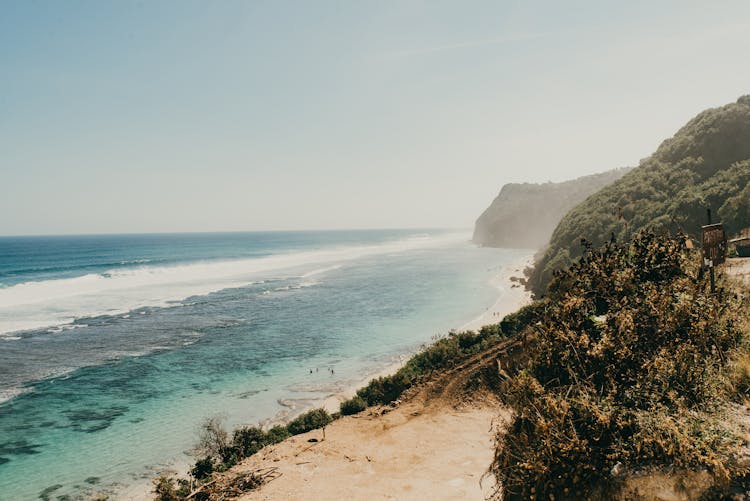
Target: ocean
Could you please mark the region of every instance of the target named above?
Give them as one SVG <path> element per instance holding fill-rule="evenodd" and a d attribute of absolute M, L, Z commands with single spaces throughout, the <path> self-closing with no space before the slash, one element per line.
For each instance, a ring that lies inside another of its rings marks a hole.
<path fill-rule="evenodd" d="M 276 422 L 313 406 L 393 364 L 432 340 L 480 315 L 508 290 L 492 279 L 529 256 L 531 251 L 479 248 L 469 243 L 470 234 L 443 230 L 366 230 L 354 231 L 267 232 L 29 237 L 0 237 L 0 500 L 85 499 L 95 493 L 107 493 L 114 499 L 137 497 L 160 472 L 172 470 L 185 474 L 202 420 L 220 415 L 229 429 L 239 425 Z"/>

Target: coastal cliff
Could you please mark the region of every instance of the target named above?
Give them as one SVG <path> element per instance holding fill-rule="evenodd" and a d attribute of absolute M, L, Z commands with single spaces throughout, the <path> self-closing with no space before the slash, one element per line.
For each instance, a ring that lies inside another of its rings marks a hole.
<path fill-rule="evenodd" d="M 621 178 L 629 169 L 623 168 L 586 176 L 564 182 L 535 184 L 531 183 L 511 183 L 504 185 L 498 195 L 476 221 L 473 236 L 473 242 L 480 245 L 492 247 L 523 248 L 537 249 L 545 246 L 564 213 L 602 188 Z"/>

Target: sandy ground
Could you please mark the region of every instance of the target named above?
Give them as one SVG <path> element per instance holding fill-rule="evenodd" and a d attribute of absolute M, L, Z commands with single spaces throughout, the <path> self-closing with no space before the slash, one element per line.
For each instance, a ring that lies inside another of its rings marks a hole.
<path fill-rule="evenodd" d="M 492 461 L 494 429 L 501 422 L 498 418 L 499 406 L 490 404 L 481 406 L 473 405 L 458 410 L 447 404 L 431 405 L 411 401 L 383 415 L 363 414 L 342 418 L 326 428 L 324 441 L 322 431 L 318 430 L 295 437 L 265 450 L 244 462 L 238 471 L 251 471 L 264 468 L 277 468 L 278 478 L 240 498 L 244 500 L 423 500 L 454 499 L 459 500 L 483 499 L 494 486 L 493 478 L 484 475 Z M 307 442 L 311 438 L 323 440 L 315 443 Z"/>

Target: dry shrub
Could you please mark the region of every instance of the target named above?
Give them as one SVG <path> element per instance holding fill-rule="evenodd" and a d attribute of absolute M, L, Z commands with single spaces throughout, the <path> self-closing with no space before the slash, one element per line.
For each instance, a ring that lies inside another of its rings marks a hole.
<path fill-rule="evenodd" d="M 683 236 L 669 237 L 643 232 L 626 245 L 608 244 L 599 251 L 588 250 L 579 263 L 557 275 L 549 289 L 545 308 L 526 332 L 528 359 L 505 381 L 505 398 L 516 414 L 506 434 L 500 436 L 493 470 L 501 487 L 498 496 L 505 500 L 611 498 L 618 490 L 622 470 L 635 470 L 662 465 L 708 470 L 719 484 L 743 473 L 731 457 L 738 439 L 722 425 L 722 415 L 727 396 L 727 361 L 738 354 L 742 339 L 741 318 L 743 303 L 733 294 L 711 295 L 693 264 L 697 256 L 686 253 Z"/>
<path fill-rule="evenodd" d="M 199 452 L 207 456 L 220 457 L 230 444 L 229 435 L 224 426 L 225 417 L 221 415 L 216 415 L 207 418 L 201 423 L 199 431 L 199 440 L 197 448 Z"/>

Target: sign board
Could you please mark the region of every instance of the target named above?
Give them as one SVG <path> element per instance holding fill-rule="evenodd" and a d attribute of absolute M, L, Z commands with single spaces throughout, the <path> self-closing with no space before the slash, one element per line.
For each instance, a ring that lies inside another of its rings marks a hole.
<path fill-rule="evenodd" d="M 710 263 L 709 266 L 715 266 L 724 262 L 727 248 L 727 238 L 722 223 L 702 226 L 702 250 L 704 262 Z"/>

